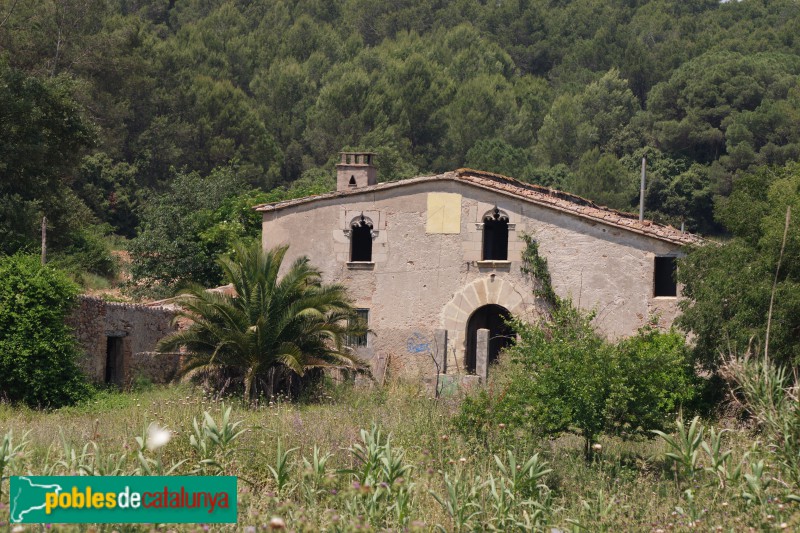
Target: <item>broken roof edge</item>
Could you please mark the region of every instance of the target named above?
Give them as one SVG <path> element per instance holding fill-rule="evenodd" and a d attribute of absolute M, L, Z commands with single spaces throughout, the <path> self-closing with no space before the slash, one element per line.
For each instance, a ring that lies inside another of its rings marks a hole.
<path fill-rule="evenodd" d="M 669 225 L 658 224 L 650 220 L 639 221 L 638 215 L 624 212 L 601 206 L 586 198 L 570 193 L 538 185 L 526 183 L 505 175 L 466 168 L 461 168 L 457 170 L 436 175 L 422 176 L 391 182 L 386 182 L 351 190 L 337 191 L 295 199 L 255 206 L 255 210 L 263 213 L 276 211 L 327 199 L 333 199 L 392 189 L 413 184 L 437 181 L 459 181 L 486 190 L 523 200 L 547 208 L 649 237 L 680 245 L 703 244 L 705 239 L 697 235 L 679 230 Z"/>

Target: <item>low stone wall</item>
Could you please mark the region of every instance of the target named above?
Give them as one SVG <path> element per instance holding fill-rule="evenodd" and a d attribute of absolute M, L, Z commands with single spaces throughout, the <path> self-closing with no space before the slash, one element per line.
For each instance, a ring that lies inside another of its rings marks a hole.
<path fill-rule="evenodd" d="M 173 322 L 176 312 L 171 309 L 134 304 L 107 302 L 101 299 L 87 296 L 81 296 L 77 307 L 67 321 L 74 331 L 79 342 L 84 349 L 85 355 L 80 364 L 85 373 L 96 382 L 113 382 L 120 386 L 128 386 L 136 375 L 134 371 L 141 372 L 153 382 L 166 382 L 174 377 L 177 367 L 172 354 L 165 355 L 162 362 L 154 352 L 157 342 L 176 329 Z M 114 368 L 109 368 L 109 361 L 114 362 Z"/>
<path fill-rule="evenodd" d="M 182 353 L 175 353 L 141 352 L 132 354 L 131 363 L 129 367 L 129 375 L 132 383 L 142 380 L 157 384 L 169 383 L 177 377 L 181 362 Z"/>

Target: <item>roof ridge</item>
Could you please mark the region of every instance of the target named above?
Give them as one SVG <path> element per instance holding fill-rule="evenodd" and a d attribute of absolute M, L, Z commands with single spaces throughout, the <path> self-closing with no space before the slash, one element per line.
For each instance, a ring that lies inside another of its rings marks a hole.
<path fill-rule="evenodd" d="M 627 218 L 638 220 L 638 215 L 631 213 L 614 209 L 604 205 L 600 205 L 589 199 L 573 193 L 536 184 L 528 183 L 506 175 L 485 171 L 468 168 L 460 168 L 455 171 L 460 178 L 463 175 L 474 175 L 491 179 L 497 179 L 508 182 L 516 186 L 565 200 L 569 201 L 578 205 L 586 206 L 605 211 Z"/>
<path fill-rule="evenodd" d="M 269 212 L 326 199 L 340 198 L 391 189 L 398 187 L 440 180 L 458 181 L 499 193 L 513 196 L 552 209 L 654 238 L 674 243 L 685 244 L 694 244 L 704 242 L 703 237 L 679 230 L 670 225 L 659 224 L 647 219 L 640 221 L 638 215 L 601 206 L 590 200 L 581 196 L 539 185 L 522 182 L 514 178 L 500 174 L 466 168 L 461 168 L 456 170 L 434 175 L 420 176 L 398 181 L 380 183 L 355 189 L 328 192 L 318 195 L 260 205 L 253 207 L 259 212 Z"/>

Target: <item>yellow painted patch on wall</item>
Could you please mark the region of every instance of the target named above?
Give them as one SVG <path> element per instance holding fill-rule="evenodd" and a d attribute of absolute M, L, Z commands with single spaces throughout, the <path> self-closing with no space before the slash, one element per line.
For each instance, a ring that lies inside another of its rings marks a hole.
<path fill-rule="evenodd" d="M 461 219 L 461 203 L 462 195 L 455 193 L 438 193 L 432 192 L 427 194 L 427 216 L 426 233 L 431 234 L 459 234 L 461 231 L 460 223 Z"/>

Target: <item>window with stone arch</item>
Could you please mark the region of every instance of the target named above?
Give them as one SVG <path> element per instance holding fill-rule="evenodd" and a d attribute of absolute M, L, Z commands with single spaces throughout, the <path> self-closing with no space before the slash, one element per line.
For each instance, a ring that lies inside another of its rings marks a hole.
<path fill-rule="evenodd" d="M 377 231 L 374 230 L 374 225 L 372 221 L 362 213 L 360 217 L 356 217 L 350 224 L 350 229 L 346 231 L 350 238 L 350 262 L 372 262 L 372 244 L 373 240 L 377 235 Z"/>
<path fill-rule="evenodd" d="M 495 260 L 504 261 L 508 260 L 508 248 L 509 218 L 507 214 L 496 206 L 483 216 L 483 235 L 482 260 Z"/>

